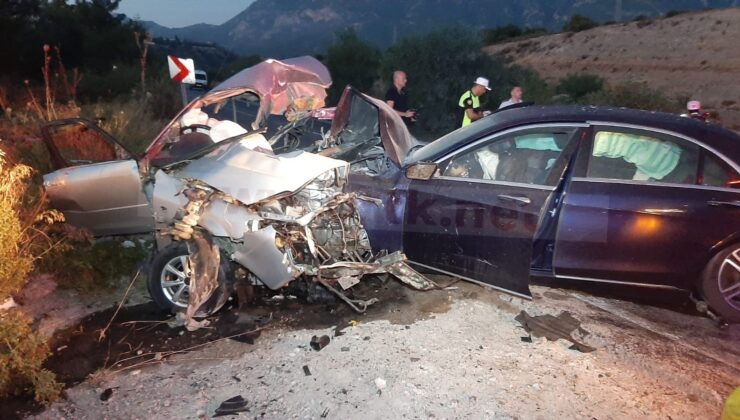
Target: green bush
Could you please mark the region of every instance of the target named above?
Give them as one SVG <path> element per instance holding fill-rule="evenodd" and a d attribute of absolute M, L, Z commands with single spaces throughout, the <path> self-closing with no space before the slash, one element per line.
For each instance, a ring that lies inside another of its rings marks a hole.
<path fill-rule="evenodd" d="M 598 76 L 591 74 L 572 74 L 560 80 L 555 89 L 555 93 L 568 95 L 571 100 L 576 101 L 589 94 L 601 91 L 604 86 L 604 80 Z"/>
<path fill-rule="evenodd" d="M 598 26 L 598 23 L 587 17 L 579 14 L 577 14 L 572 16 L 568 22 L 564 25 L 563 30 L 566 32 L 577 32 L 587 30 Z"/>

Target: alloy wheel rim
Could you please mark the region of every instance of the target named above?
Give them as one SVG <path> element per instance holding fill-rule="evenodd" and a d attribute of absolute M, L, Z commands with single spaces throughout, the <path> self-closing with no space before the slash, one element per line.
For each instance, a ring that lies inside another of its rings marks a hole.
<path fill-rule="evenodd" d="M 175 306 L 183 308 L 187 307 L 190 275 L 188 258 L 185 254 L 181 256 L 177 256 L 169 260 L 165 265 L 161 273 L 160 283 L 164 296 Z"/>
<path fill-rule="evenodd" d="M 727 304 L 736 310 L 740 311 L 740 247 L 725 257 L 720 266 L 718 274 L 718 284 L 720 293 Z"/>

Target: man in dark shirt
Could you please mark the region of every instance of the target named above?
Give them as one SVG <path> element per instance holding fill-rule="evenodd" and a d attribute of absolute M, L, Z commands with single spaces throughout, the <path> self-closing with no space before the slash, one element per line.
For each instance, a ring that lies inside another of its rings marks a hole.
<path fill-rule="evenodd" d="M 390 87 L 385 95 L 385 99 L 388 105 L 392 107 L 403 120 L 407 126 L 411 126 L 416 120 L 415 111 L 409 110 L 407 94 L 404 89 L 407 82 L 407 77 L 404 71 L 397 70 L 393 74 L 393 86 Z"/>

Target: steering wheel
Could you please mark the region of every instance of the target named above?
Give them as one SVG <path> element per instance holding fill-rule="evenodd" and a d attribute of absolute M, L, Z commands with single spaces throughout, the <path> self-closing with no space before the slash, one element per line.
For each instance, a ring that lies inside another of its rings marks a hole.
<path fill-rule="evenodd" d="M 211 127 L 207 125 L 203 124 L 193 124 L 188 126 L 182 127 L 180 129 L 180 135 L 182 135 L 188 133 L 195 132 L 198 130 L 204 130 L 207 134 L 211 129 Z"/>

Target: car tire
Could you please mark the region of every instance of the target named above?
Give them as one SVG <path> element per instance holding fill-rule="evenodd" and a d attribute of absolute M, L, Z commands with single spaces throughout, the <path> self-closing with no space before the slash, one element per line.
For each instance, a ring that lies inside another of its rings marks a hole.
<path fill-rule="evenodd" d="M 185 268 L 189 254 L 186 243 L 178 242 L 169 245 L 158 252 L 153 259 L 150 268 L 147 285 L 150 296 L 157 306 L 166 311 L 175 312 L 184 311 L 187 307 L 188 300 L 187 289 L 189 282 L 189 274 Z M 228 265 L 222 262 L 218 276 L 219 286 L 202 308 L 207 308 L 205 314 L 198 314 L 198 316 L 205 316 L 215 312 L 224 304 L 230 295 L 231 288 L 229 280 Z"/>
<path fill-rule="evenodd" d="M 701 286 L 701 293 L 711 308 L 726 321 L 734 323 L 740 323 L 740 243 L 728 247 L 718 253 L 709 261 L 702 275 Z"/>

